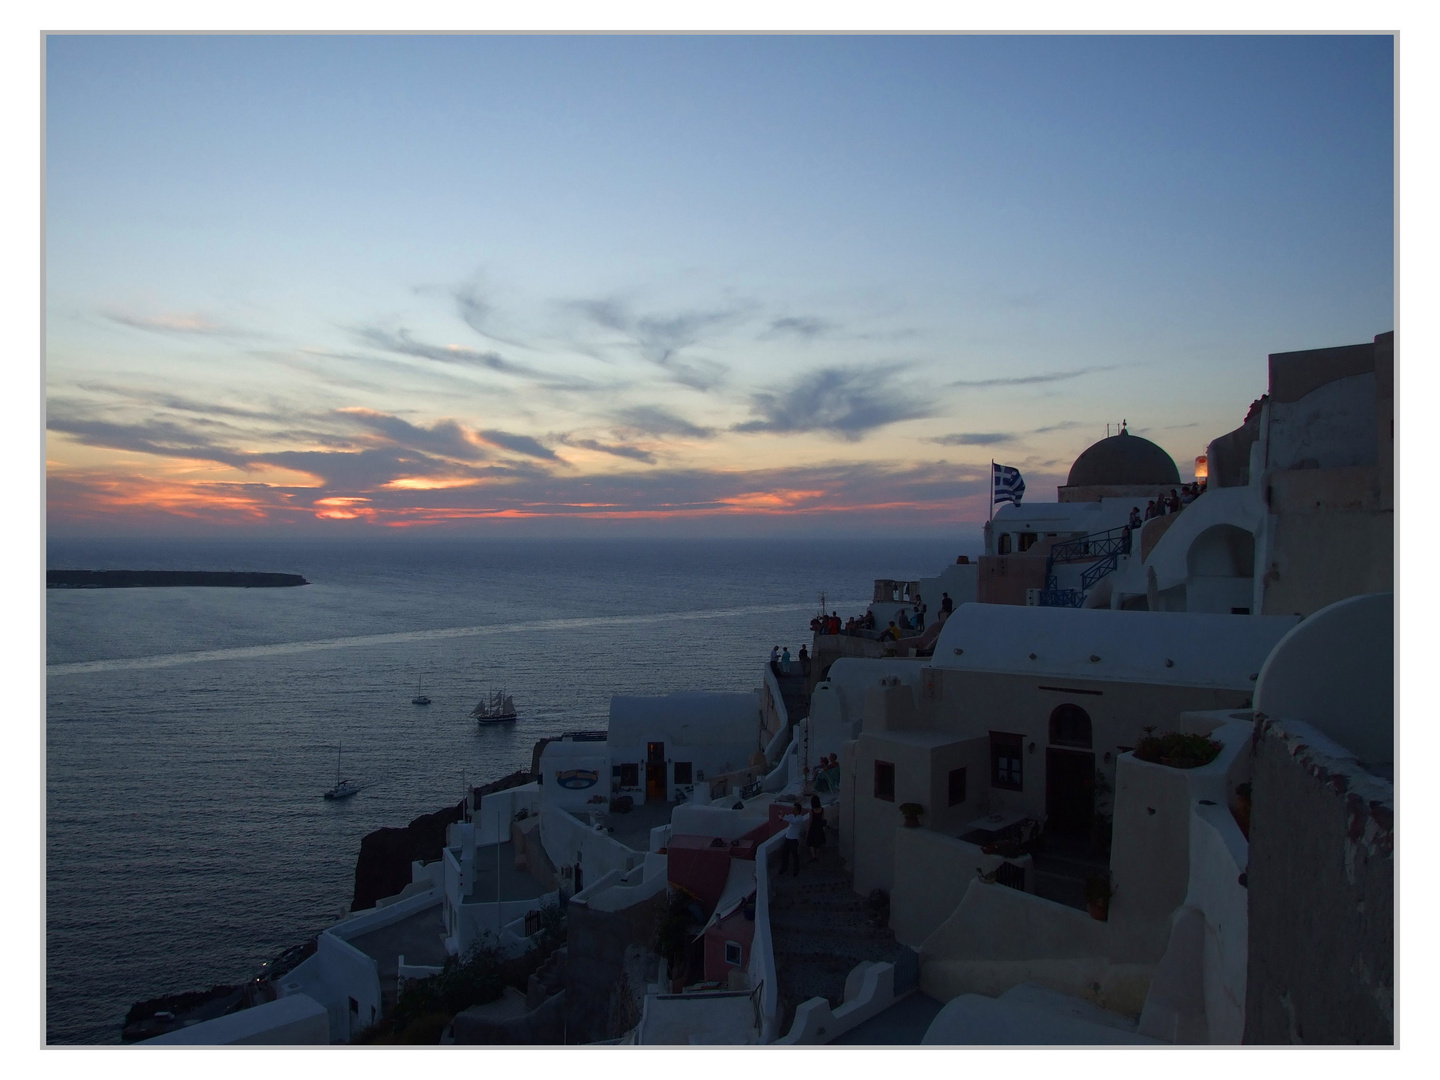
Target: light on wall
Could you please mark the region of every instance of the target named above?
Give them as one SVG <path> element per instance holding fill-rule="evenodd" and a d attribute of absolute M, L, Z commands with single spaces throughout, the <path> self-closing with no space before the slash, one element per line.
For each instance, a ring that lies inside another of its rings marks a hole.
<path fill-rule="evenodd" d="M 1201 454 L 1195 458 L 1195 480 L 1200 481 L 1208 479 L 1208 454 Z"/>

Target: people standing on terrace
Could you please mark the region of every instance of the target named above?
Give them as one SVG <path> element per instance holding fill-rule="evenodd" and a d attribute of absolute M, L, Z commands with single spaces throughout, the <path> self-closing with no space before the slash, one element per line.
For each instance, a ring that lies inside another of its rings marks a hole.
<path fill-rule="evenodd" d="M 790 672 L 791 658 L 787 645 L 782 652 L 780 660 L 781 673 L 788 676 Z"/>
<path fill-rule="evenodd" d="M 802 675 L 808 677 L 810 673 L 811 661 L 806 645 L 802 644 L 799 649 L 798 656 Z"/>
<path fill-rule="evenodd" d="M 1143 522 L 1138 507 L 1132 507 L 1129 516 L 1128 527 L 1132 530 L 1136 530 L 1142 528 Z"/>
<path fill-rule="evenodd" d="M 948 592 L 942 592 L 941 612 L 948 616 L 953 613 L 954 607 L 953 600 L 949 597 Z"/>

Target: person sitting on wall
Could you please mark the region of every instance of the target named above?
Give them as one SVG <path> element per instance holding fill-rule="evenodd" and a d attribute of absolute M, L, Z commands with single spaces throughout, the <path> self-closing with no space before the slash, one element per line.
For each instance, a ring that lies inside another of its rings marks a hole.
<path fill-rule="evenodd" d="M 941 612 L 947 615 L 952 614 L 954 609 L 953 600 L 949 597 L 948 592 L 942 592 Z"/>
<path fill-rule="evenodd" d="M 1149 521 L 1157 516 L 1155 500 L 1150 500 L 1147 505 L 1147 508 L 1144 515 L 1144 521 Z"/>
<path fill-rule="evenodd" d="M 902 630 L 909 630 L 913 629 L 912 625 L 906 615 L 905 609 L 901 608 L 897 613 L 897 625 Z"/>
<path fill-rule="evenodd" d="M 897 641 L 901 638 L 901 633 L 894 620 L 891 620 L 886 629 L 882 634 L 882 640 L 888 639 Z"/>

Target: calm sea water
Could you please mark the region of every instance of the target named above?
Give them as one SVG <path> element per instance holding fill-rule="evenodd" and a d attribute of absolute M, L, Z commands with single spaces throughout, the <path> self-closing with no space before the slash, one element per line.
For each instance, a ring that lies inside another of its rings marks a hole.
<path fill-rule="evenodd" d="M 931 576 L 969 547 L 963 541 L 789 542 L 402 541 L 383 543 L 49 543 L 50 568 L 247 570 L 301 573 L 313 584 L 289 589 L 190 588 L 47 592 L 47 1033 L 53 1043 L 118 1043 L 124 1013 L 138 999 L 250 978 L 263 962 L 337 920 L 350 906 L 355 858 L 364 834 L 458 802 L 464 788 L 528 766 L 535 739 L 566 730 L 606 726 L 610 696 L 693 690 L 742 691 L 758 686 L 771 644 L 799 647 L 823 589 L 841 615 L 863 610 L 874 578 Z M 522 715 L 517 724 L 481 729 L 467 717 L 482 693 L 503 685 Z M 341 745 L 345 772 L 365 785 L 352 800 L 325 802 Z M 411 705 L 420 677 L 431 706 Z"/>

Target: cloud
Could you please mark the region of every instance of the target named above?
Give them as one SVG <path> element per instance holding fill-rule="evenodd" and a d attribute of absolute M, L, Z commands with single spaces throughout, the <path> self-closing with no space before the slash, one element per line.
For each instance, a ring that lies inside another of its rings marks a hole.
<path fill-rule="evenodd" d="M 654 406 L 635 406 L 612 413 L 613 417 L 626 429 L 648 435 L 657 436 L 675 435 L 687 438 L 702 439 L 714 438 L 716 428 L 698 426 L 667 410 Z"/>
<path fill-rule="evenodd" d="M 1089 426 L 1079 421 L 1063 421 L 1055 424 L 1033 429 L 1032 434 L 1041 434 L 1072 429 Z"/>
<path fill-rule="evenodd" d="M 961 433 L 927 438 L 922 441 L 943 445 L 986 446 L 1007 443 L 1015 441 L 1017 436 L 1013 434 L 1003 433 Z"/>
<path fill-rule="evenodd" d="M 164 420 L 152 420 L 137 424 L 124 424 L 64 415 L 53 411 L 47 418 L 47 430 L 68 434 L 83 444 L 95 447 L 185 459 L 210 461 L 244 469 L 251 468 L 247 456 L 231 448 L 220 445 L 185 426 Z"/>
<path fill-rule="evenodd" d="M 1118 365 L 1107 365 L 1078 369 L 1073 371 L 1014 377 L 1004 377 L 980 380 L 960 380 L 949 383 L 951 387 L 978 389 L 1005 386 L 1022 386 L 1061 382 L 1104 371 L 1112 370 Z"/>
<path fill-rule="evenodd" d="M 164 313 L 153 315 L 145 315 L 113 309 L 108 309 L 102 312 L 105 318 L 119 324 L 154 333 L 170 334 L 252 338 L 262 336 L 226 324 L 200 313 Z"/>
<path fill-rule="evenodd" d="M 657 461 L 656 454 L 638 447 L 621 444 L 604 444 L 592 439 L 586 439 L 569 437 L 564 440 L 567 445 L 573 446 L 624 458 L 636 460 L 648 464 L 653 464 Z"/>
<path fill-rule="evenodd" d="M 360 426 L 383 436 L 400 446 L 440 456 L 470 461 L 488 458 L 488 454 L 471 440 L 461 426 L 453 420 L 442 420 L 429 427 L 417 426 L 396 416 L 356 407 L 335 410 L 338 415 Z"/>
<path fill-rule="evenodd" d="M 376 347 L 402 355 L 412 356 L 448 364 L 484 369 L 534 381 L 553 388 L 583 390 L 596 388 L 593 383 L 571 377 L 558 377 L 531 366 L 510 361 L 493 351 L 481 351 L 457 345 L 433 345 L 415 340 L 408 331 L 402 328 L 394 334 L 371 326 L 356 330 L 358 338 Z"/>
<path fill-rule="evenodd" d="M 496 332 L 494 326 L 495 306 L 488 298 L 482 295 L 477 282 L 471 282 L 451 288 L 448 293 L 455 303 L 460 318 L 475 332 L 491 340 L 516 347 L 527 348 L 524 343 Z"/>
<path fill-rule="evenodd" d="M 479 437 L 492 445 L 524 455 L 541 459 L 556 461 L 560 460 L 554 452 L 532 437 L 492 429 L 478 432 Z"/>
<path fill-rule="evenodd" d="M 760 335 L 762 339 L 786 336 L 792 336 L 807 339 L 812 339 L 827 333 L 834 329 L 834 324 L 816 317 L 804 316 L 790 316 L 773 320 L 765 332 Z"/>
<path fill-rule="evenodd" d="M 808 373 L 784 390 L 752 394 L 751 408 L 758 418 L 733 426 L 734 431 L 787 433 L 822 432 L 850 441 L 856 441 L 872 430 L 895 422 L 927 416 L 933 412 L 933 406 L 914 398 L 895 384 L 894 373 L 854 368 L 827 367 Z"/>
<path fill-rule="evenodd" d="M 615 298 L 570 300 L 564 306 L 600 328 L 621 333 L 633 343 L 642 358 L 665 371 L 673 381 L 701 391 L 708 391 L 724 384 L 729 370 L 726 366 L 710 360 L 681 360 L 681 351 L 697 343 L 706 332 L 731 325 L 748 311 L 749 307 L 734 307 L 710 310 L 692 309 L 664 315 L 635 315 L 625 301 Z"/>

